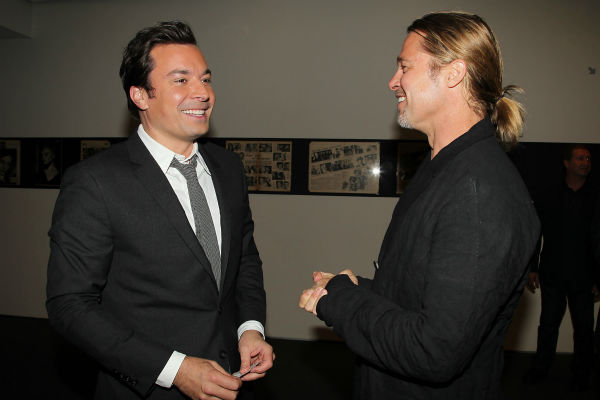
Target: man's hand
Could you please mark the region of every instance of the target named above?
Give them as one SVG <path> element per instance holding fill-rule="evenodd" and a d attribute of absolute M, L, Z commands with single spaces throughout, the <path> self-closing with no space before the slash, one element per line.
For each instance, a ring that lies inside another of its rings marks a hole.
<path fill-rule="evenodd" d="M 240 379 L 232 376 L 225 371 L 219 364 L 214 361 L 195 357 L 190 357 L 186 356 L 179 369 L 173 383 L 182 392 L 194 400 L 217 399 L 228 400 L 232 400 L 236 398 L 242 383 Z"/>
<path fill-rule="evenodd" d="M 329 282 L 335 275 L 327 272 L 315 271 L 313 275 L 314 286 L 303 291 L 300 297 L 299 303 L 299 307 L 305 309 L 306 311 L 311 312 L 316 316 L 316 309 L 318 302 L 327 292 L 325 288 Z M 346 269 L 337 274 L 344 274 L 348 276 L 355 285 L 358 285 L 358 280 L 351 270 Z"/>
<path fill-rule="evenodd" d="M 247 372 L 252 364 L 258 364 L 253 368 L 251 372 L 241 377 L 242 381 L 252 381 L 263 377 L 267 371 L 272 367 L 275 356 L 273 349 L 263 338 L 259 331 L 253 330 L 246 330 L 241 336 L 238 345 L 241 361 L 240 372 L 243 374 Z"/>
<path fill-rule="evenodd" d="M 539 277 L 539 273 L 535 272 L 530 272 L 528 281 L 526 285 L 527 289 L 532 293 L 535 293 L 536 289 L 540 287 Z"/>

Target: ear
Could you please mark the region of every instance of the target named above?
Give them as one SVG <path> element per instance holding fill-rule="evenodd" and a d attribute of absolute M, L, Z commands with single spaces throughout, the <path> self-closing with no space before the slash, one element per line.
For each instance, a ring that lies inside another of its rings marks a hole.
<path fill-rule="evenodd" d="M 447 65 L 447 75 L 446 73 L 448 87 L 453 88 L 460 84 L 463 80 L 467 72 L 466 61 L 459 59 L 453 61 Z"/>
<path fill-rule="evenodd" d="M 131 86 L 129 90 L 129 94 L 130 98 L 136 105 L 140 110 L 144 111 L 149 108 L 147 102 L 148 96 L 146 90 L 141 87 Z"/>
<path fill-rule="evenodd" d="M 566 169 L 568 169 L 569 168 L 570 160 L 569 161 L 565 160 L 563 160 L 563 164 Z"/>

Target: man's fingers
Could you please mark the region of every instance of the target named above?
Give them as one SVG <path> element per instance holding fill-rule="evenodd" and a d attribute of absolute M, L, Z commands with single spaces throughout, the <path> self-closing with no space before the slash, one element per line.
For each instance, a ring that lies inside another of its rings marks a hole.
<path fill-rule="evenodd" d="M 226 372 L 222 373 L 219 371 L 214 371 L 211 375 L 210 373 L 208 380 L 214 384 L 218 387 L 214 393 L 206 393 L 218 397 L 227 391 L 238 391 L 241 386 L 241 379 L 234 377 Z"/>
<path fill-rule="evenodd" d="M 298 304 L 300 308 L 304 308 L 306 311 L 311 312 L 316 315 L 316 305 L 320 298 L 327 293 L 326 288 L 319 286 L 315 286 L 311 288 L 304 290 L 301 295 Z"/>
<path fill-rule="evenodd" d="M 316 296 L 319 291 L 323 289 L 319 288 L 318 289 L 310 290 L 309 294 L 305 299 L 303 307 L 306 311 L 311 312 L 312 312 L 312 307 L 314 303 L 314 296 Z"/>
<path fill-rule="evenodd" d="M 316 315 L 316 306 L 321 297 L 327 293 L 325 289 L 321 288 L 317 288 L 312 294 L 308 300 L 304 308 L 305 308 L 306 311 L 311 312 Z"/>
<path fill-rule="evenodd" d="M 186 357 L 181 365 L 173 383 L 184 393 L 188 396 L 194 399 L 201 399 L 216 398 L 226 400 L 231 400 L 235 399 L 242 382 L 239 378 L 235 378 L 229 375 L 219 364 L 212 360 L 208 360 L 194 357 Z"/>
<path fill-rule="evenodd" d="M 219 384 L 218 383 L 208 382 L 202 388 L 202 392 L 207 395 L 212 396 L 217 399 L 229 400 L 233 400 L 237 397 L 238 391 L 242 381 L 238 378 L 233 378 L 238 380 L 240 383 L 236 389 L 230 389 Z"/>
<path fill-rule="evenodd" d="M 313 272 L 313 281 L 316 283 L 321 280 L 326 279 L 331 279 L 335 275 L 330 273 L 321 271 L 317 271 Z"/>
<path fill-rule="evenodd" d="M 237 396 L 237 392 L 240 388 L 242 384 L 241 379 L 232 376 L 228 373 L 217 363 L 213 361 L 209 361 L 215 369 L 209 372 L 207 378 L 207 384 L 202 387 L 203 392 L 209 395 L 214 396 L 220 399 L 235 399 Z"/>
<path fill-rule="evenodd" d="M 244 373 L 249 369 L 252 362 L 251 357 L 251 353 L 250 349 L 246 346 L 240 346 L 239 351 L 240 355 L 241 363 L 239 371 L 242 373 Z"/>
<path fill-rule="evenodd" d="M 303 291 L 300 297 L 299 302 L 299 306 L 300 308 L 304 308 L 309 300 L 315 289 L 311 288 Z"/>
<path fill-rule="evenodd" d="M 259 379 L 265 376 L 265 373 L 255 373 L 253 369 L 253 372 L 247 374 L 242 377 L 241 380 L 245 382 L 247 381 L 251 381 Z"/>

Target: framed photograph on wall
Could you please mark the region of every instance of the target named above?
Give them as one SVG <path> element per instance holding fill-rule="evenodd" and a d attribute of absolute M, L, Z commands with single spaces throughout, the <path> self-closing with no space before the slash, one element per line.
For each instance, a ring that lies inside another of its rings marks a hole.
<path fill-rule="evenodd" d="M 2 139 L 0 142 L 0 186 L 16 186 L 20 185 L 21 170 L 20 167 L 21 158 L 20 147 L 20 140 Z"/>
<path fill-rule="evenodd" d="M 62 148 L 60 139 L 39 139 L 35 141 L 34 152 L 34 157 L 32 157 L 35 163 L 33 167 L 34 175 L 34 185 L 36 186 L 59 187 L 62 174 Z"/>

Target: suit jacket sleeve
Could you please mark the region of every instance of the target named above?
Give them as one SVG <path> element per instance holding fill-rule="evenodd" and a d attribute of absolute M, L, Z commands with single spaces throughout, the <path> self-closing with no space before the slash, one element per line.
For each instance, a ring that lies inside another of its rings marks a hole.
<path fill-rule="evenodd" d="M 51 251 L 48 268 L 47 293 L 47 309 L 50 322 L 53 327 L 101 363 L 104 367 L 141 394 L 147 393 L 152 387 L 159 373 L 166 363 L 173 349 L 169 349 L 115 321 L 104 309 L 102 303 L 102 291 L 106 284 L 112 260 L 115 243 L 110 221 L 103 197 L 103 189 L 92 173 L 86 169 L 86 163 L 80 163 L 70 168 L 64 176 L 62 187 L 56 203 L 49 235 Z"/>
<path fill-rule="evenodd" d="M 527 261 L 522 255 L 531 249 L 533 238 L 526 240 L 514 233 L 513 220 L 506 215 L 493 198 L 502 195 L 479 186 L 478 182 L 465 178 L 460 185 L 443 193 L 447 199 L 436 220 L 418 224 L 433 224 L 432 235 L 422 257 L 430 257 L 426 267 L 428 271 L 419 310 L 409 310 L 402 307 L 390 298 L 381 296 L 360 285 L 356 286 L 344 275 L 332 278 L 327 287 L 328 294 L 317 303 L 317 315 L 335 330 L 354 352 L 376 367 L 405 376 L 432 382 L 447 382 L 459 374 L 469 363 L 516 287 L 523 284 Z M 521 256 L 520 266 L 515 265 L 514 253 Z M 539 229 L 536 220 L 531 228 L 536 236 Z M 396 293 L 400 298 L 405 293 Z M 510 315 L 501 317 L 510 319 Z"/>
<path fill-rule="evenodd" d="M 253 237 L 254 229 L 254 225 L 249 204 L 246 180 L 242 164 L 238 157 L 235 156 L 239 166 L 238 170 L 241 176 L 242 210 L 242 219 L 241 256 L 239 268 L 239 274 L 236 283 L 236 300 L 238 312 L 238 326 L 249 320 L 255 320 L 259 322 L 264 326 L 266 319 L 266 296 L 263 285 L 263 280 L 262 263 Z"/>
<path fill-rule="evenodd" d="M 358 284 L 361 288 L 371 289 L 373 283 L 372 279 L 365 278 L 360 276 L 357 276 Z"/>

